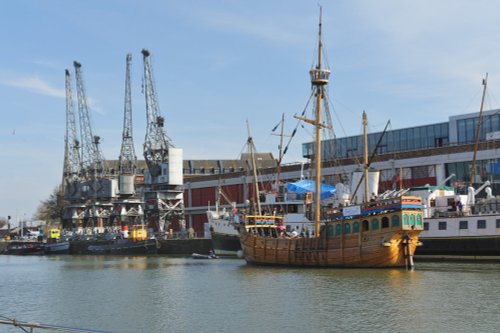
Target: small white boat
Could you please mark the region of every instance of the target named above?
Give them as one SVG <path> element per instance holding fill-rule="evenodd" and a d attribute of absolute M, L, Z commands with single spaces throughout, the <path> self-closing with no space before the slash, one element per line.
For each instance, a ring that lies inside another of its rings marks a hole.
<path fill-rule="evenodd" d="M 195 253 L 193 253 L 192 256 L 193 259 L 218 259 L 219 257 L 213 253 L 210 253 L 207 255 Z"/>

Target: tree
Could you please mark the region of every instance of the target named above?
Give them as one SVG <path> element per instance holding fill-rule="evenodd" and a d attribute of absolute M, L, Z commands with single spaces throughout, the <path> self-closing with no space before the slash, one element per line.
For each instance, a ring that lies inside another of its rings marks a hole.
<path fill-rule="evenodd" d="M 6 226 L 8 222 L 6 218 L 4 217 L 0 217 L 0 229 L 5 227 Z"/>
<path fill-rule="evenodd" d="M 37 210 L 36 218 L 42 220 L 49 222 L 54 221 L 61 221 L 64 208 L 64 201 L 59 189 L 57 186 L 50 195 L 48 199 L 42 201 Z"/>

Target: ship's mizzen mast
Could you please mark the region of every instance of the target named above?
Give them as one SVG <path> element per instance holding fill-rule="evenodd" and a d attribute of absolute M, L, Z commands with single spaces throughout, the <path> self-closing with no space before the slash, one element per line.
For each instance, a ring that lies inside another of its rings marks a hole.
<path fill-rule="evenodd" d="M 310 70 L 311 83 L 313 87 L 316 99 L 315 119 L 312 120 L 297 116 L 295 117 L 311 124 L 315 125 L 315 167 L 315 205 L 315 235 L 319 236 L 320 231 L 321 213 L 321 134 L 321 130 L 326 127 L 321 120 L 322 111 L 321 107 L 325 98 L 325 87 L 329 81 L 330 70 L 323 68 L 322 61 L 323 46 L 322 41 L 322 11 L 320 6 L 319 26 L 318 43 L 318 57 L 316 66 Z"/>
<path fill-rule="evenodd" d="M 364 187 L 364 201 L 366 204 L 369 200 L 368 199 L 368 170 L 369 166 L 368 155 L 367 129 L 368 122 L 366 113 L 364 110 L 362 115 L 363 131 L 363 165 Z"/>
<path fill-rule="evenodd" d="M 248 121 L 247 126 L 248 135 L 247 144 L 248 148 L 251 158 L 252 168 L 254 192 L 253 206 L 252 208 L 253 212 L 251 213 L 261 216 L 262 212 L 260 200 L 260 194 L 258 180 L 256 161 L 255 152 L 255 147 L 252 136 L 251 136 Z"/>

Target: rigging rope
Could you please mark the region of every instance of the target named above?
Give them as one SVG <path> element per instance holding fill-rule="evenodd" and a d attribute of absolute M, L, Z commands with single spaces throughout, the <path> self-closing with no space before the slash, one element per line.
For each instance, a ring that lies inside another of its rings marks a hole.
<path fill-rule="evenodd" d="M 113 333 L 109 331 L 94 330 L 92 329 L 85 329 L 66 326 L 54 325 L 38 323 L 31 322 L 27 322 L 19 321 L 14 318 L 9 318 L 0 314 L 0 320 L 0 324 L 13 325 L 11 326 L 17 327 L 25 332 L 29 333 L 24 327 L 34 328 L 38 328 L 46 330 L 56 331 L 63 332 L 73 332 L 94 333 Z"/>

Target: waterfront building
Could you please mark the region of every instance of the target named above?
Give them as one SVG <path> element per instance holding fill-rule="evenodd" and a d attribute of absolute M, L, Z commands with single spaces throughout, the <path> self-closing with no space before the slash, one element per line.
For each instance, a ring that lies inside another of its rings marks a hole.
<path fill-rule="evenodd" d="M 475 142 L 479 112 L 452 116 L 445 122 L 387 131 L 382 137 L 382 132 L 368 134 L 368 149 L 371 154 L 379 142 L 371 167 L 381 171 L 379 187 L 381 191 L 415 186 L 434 185 L 443 183 L 451 174 L 455 174 L 448 184 L 465 193 L 470 182 L 470 168 Z M 196 162 L 212 167 L 192 168 L 195 162 L 184 161 L 184 196 L 186 219 L 186 224 L 194 228 L 198 235 L 203 234 L 207 208 L 216 204 L 219 185 L 239 209 L 245 207 L 251 195 L 253 178 L 247 171 L 246 163 L 241 162 L 238 167 L 226 168 L 222 165 L 232 165 L 229 161 Z M 494 194 L 500 193 L 500 109 L 483 111 L 477 154 L 475 178 L 472 182 L 476 188 L 489 180 Z M 322 141 L 322 181 L 334 185 L 340 183 L 348 184 L 354 171 L 359 168 L 363 152 L 362 145 L 362 135 L 352 136 Z M 281 166 L 280 181 L 287 182 L 309 177 L 310 164 L 295 163 Z M 263 189 L 271 189 L 276 176 L 276 164 L 270 161 L 270 165 L 261 165 L 259 178 Z M 302 143 L 303 158 L 311 159 L 315 150 L 312 142 Z"/>

